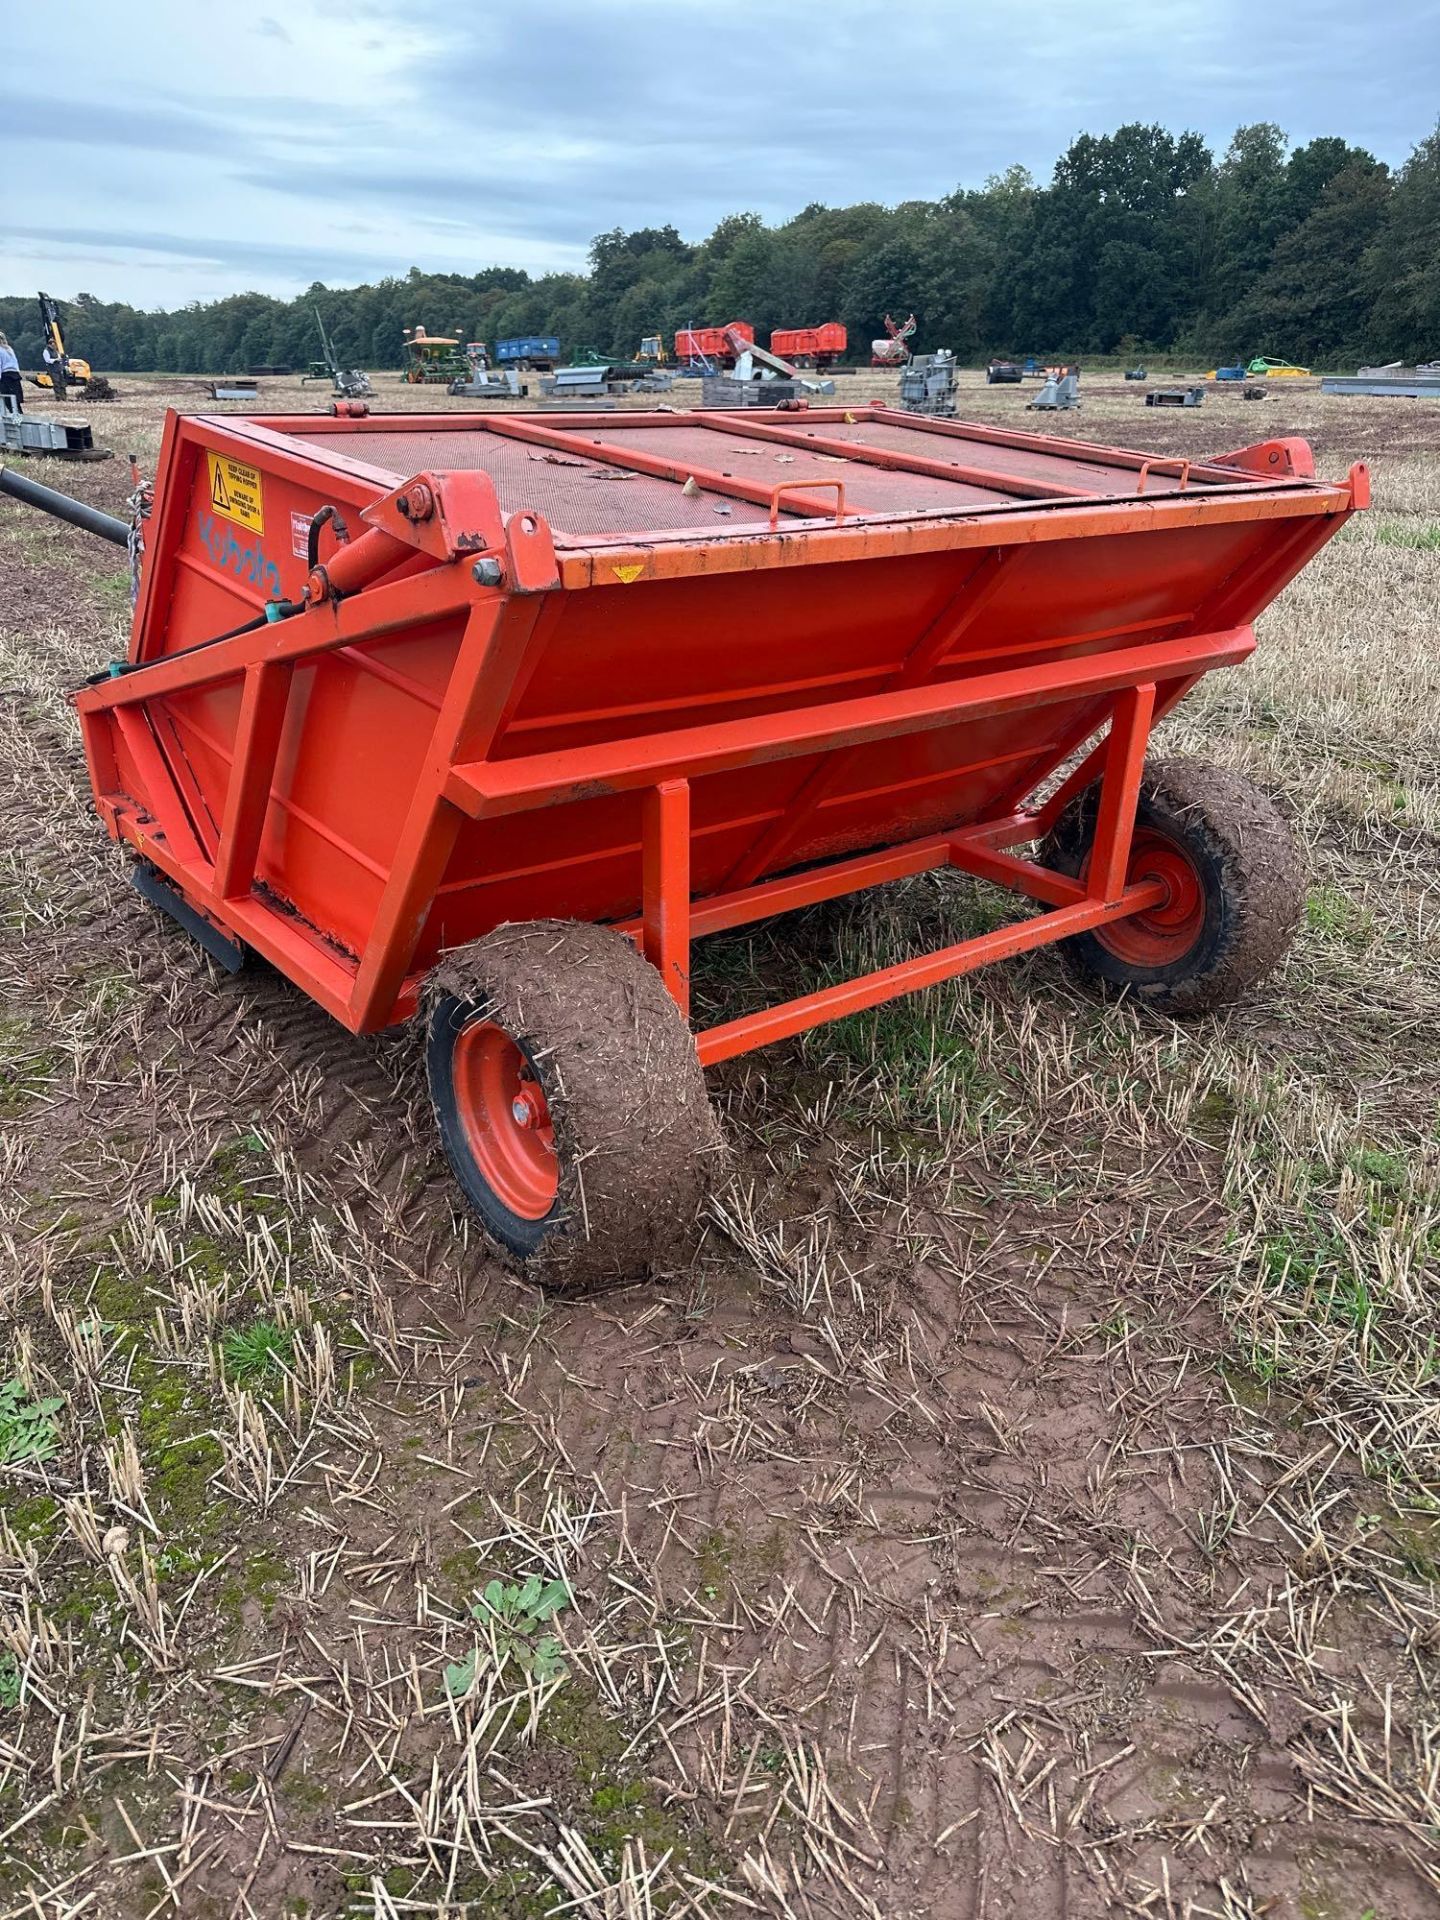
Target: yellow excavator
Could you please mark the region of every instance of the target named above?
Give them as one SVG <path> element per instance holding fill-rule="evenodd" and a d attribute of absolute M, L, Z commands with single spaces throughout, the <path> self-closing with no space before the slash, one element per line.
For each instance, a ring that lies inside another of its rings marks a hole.
<path fill-rule="evenodd" d="M 41 291 L 38 296 L 44 342 L 44 369 L 31 378 L 37 387 L 54 393 L 56 398 L 64 400 L 67 385 L 85 385 L 92 377 L 91 366 L 82 358 L 66 355 L 58 305 L 50 296 Z"/>

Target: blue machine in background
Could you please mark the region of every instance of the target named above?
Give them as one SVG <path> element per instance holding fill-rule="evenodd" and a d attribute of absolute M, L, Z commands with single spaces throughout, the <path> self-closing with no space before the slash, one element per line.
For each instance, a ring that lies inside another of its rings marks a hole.
<path fill-rule="evenodd" d="M 531 368 L 542 371 L 551 371 L 558 363 L 560 356 L 560 342 L 556 336 L 522 336 L 501 339 L 496 342 L 495 357 L 497 364 Z"/>

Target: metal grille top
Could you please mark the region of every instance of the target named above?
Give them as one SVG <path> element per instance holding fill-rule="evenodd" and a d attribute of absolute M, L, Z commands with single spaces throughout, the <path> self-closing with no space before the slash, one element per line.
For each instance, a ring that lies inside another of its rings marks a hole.
<path fill-rule="evenodd" d="M 360 463 L 389 487 L 421 472 L 485 471 L 493 478 L 504 512 L 532 511 L 544 516 L 558 546 L 589 546 L 610 538 L 723 536 L 842 519 L 844 524 L 966 516 L 1006 509 L 1040 509 L 1268 484 L 1266 476 L 1250 471 L 962 422 L 924 418 L 881 407 L 768 414 L 694 413 L 439 415 L 284 421 L 284 430 L 295 440 Z"/>

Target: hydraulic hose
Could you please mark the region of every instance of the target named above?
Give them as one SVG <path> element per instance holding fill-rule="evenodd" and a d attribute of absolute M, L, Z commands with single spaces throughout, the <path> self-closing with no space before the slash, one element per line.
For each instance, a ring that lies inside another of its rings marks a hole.
<path fill-rule="evenodd" d="M 321 507 L 312 517 L 307 536 L 307 570 L 312 574 L 319 565 L 319 538 L 321 530 L 327 522 L 333 522 L 337 541 L 344 543 L 350 539 L 348 529 L 337 507 L 331 503 Z"/>
<path fill-rule="evenodd" d="M 127 522 L 34 480 L 5 465 L 0 465 L 0 492 L 122 547 L 128 546 L 130 530 Z"/>

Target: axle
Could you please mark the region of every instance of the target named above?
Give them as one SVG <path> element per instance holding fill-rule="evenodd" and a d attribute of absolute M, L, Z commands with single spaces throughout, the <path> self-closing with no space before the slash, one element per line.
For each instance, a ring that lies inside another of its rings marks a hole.
<path fill-rule="evenodd" d="M 127 522 L 23 475 L 8 466 L 0 465 L 0 492 L 123 547 L 128 544 L 130 529 Z"/>

